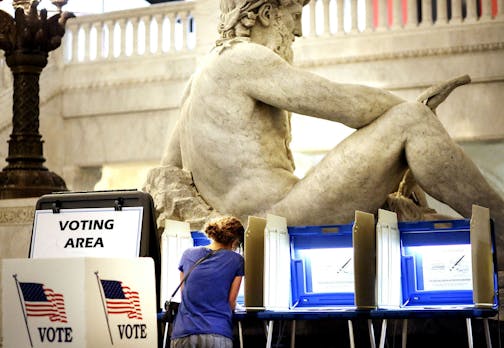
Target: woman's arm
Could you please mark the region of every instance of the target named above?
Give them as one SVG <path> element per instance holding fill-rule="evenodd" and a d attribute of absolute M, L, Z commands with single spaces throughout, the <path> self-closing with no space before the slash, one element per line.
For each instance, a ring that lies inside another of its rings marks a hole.
<path fill-rule="evenodd" d="M 182 282 L 184 278 L 184 273 L 182 272 L 180 272 L 180 281 L 182 284 L 180 288 L 180 290 L 181 292 L 184 286 L 184 282 L 183 284 Z"/>
<path fill-rule="evenodd" d="M 231 307 L 232 311 L 233 309 L 233 312 L 236 306 L 236 301 L 239 291 L 242 279 L 242 276 L 236 276 L 232 282 L 229 294 L 229 303 Z"/>

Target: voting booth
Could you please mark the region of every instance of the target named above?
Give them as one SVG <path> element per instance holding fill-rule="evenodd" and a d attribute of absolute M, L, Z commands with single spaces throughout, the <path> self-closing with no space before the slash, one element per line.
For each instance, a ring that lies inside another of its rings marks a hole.
<path fill-rule="evenodd" d="M 272 215 L 266 218 L 250 217 L 245 237 L 246 273 L 247 284 L 245 294 L 245 307 L 270 310 L 279 309 L 326 309 L 348 307 L 363 309 L 390 309 L 441 306 L 475 306 L 481 308 L 497 308 L 497 282 L 496 259 L 489 209 L 473 205 L 473 216 L 469 219 L 410 222 L 397 222 L 396 213 L 379 209 L 376 225 L 373 215 L 357 211 L 353 223 L 340 225 L 298 226 L 288 226 L 284 218 Z"/>
<path fill-rule="evenodd" d="M 256 310 L 260 319 L 269 320 L 267 346 L 271 345 L 273 320 L 292 319 L 294 332 L 296 319 L 311 320 L 331 318 L 348 320 L 350 338 L 353 342 L 352 319 L 362 318 L 368 319 L 369 335 L 373 346 L 375 342 L 372 319 L 382 320 L 380 346 L 384 346 L 387 319 L 406 319 L 448 316 L 466 318 L 468 339 L 471 340 L 470 318 L 484 318 L 485 334 L 489 343 L 488 318 L 497 314 L 498 305 L 495 245 L 489 209 L 473 205 L 472 219 L 412 222 L 398 222 L 396 213 L 380 210 L 375 224 L 374 215 L 356 211 L 354 223 L 339 225 L 302 226 L 288 226 L 284 218 L 272 215 L 266 218 L 250 217 L 245 237 L 246 276 L 245 305 L 247 310 Z M 407 327 L 403 326 L 403 342 L 406 342 Z"/>
<path fill-rule="evenodd" d="M 266 219 L 250 216 L 245 238 L 245 256 L 247 261 L 245 265 L 245 305 L 247 309 L 285 310 L 300 309 L 327 309 L 339 307 L 366 309 L 376 308 L 376 256 L 374 215 L 363 212 L 356 211 L 354 223 L 343 225 L 304 226 L 287 227 L 286 218 L 268 214 Z"/>
<path fill-rule="evenodd" d="M 29 259 L 3 260 L 3 322 L 5 347 L 23 347 L 63 345 L 67 347 L 97 347 L 120 346 L 151 347 L 158 342 L 156 317 L 159 294 L 160 256 L 159 242 L 157 237 L 152 198 L 148 194 L 134 190 L 121 191 L 105 191 L 80 193 L 68 192 L 44 195 L 37 201 L 34 219 Z M 11 320 L 13 316 L 20 319 L 23 325 Z M 97 326 L 107 329 L 104 336 Z"/>
<path fill-rule="evenodd" d="M 292 278 L 291 285 L 292 300 L 291 308 L 346 306 L 355 306 L 355 289 L 353 255 L 352 236 L 353 223 L 345 225 L 330 225 L 289 227 L 289 235 L 291 243 L 291 274 Z"/>
<path fill-rule="evenodd" d="M 474 206 L 471 219 L 407 222 L 398 222 L 394 213 L 380 210 L 377 226 L 377 258 L 379 301 L 379 308 L 404 308 L 449 306 L 489 308 L 497 308 L 497 278 L 495 245 L 489 210 L 478 206 Z"/>

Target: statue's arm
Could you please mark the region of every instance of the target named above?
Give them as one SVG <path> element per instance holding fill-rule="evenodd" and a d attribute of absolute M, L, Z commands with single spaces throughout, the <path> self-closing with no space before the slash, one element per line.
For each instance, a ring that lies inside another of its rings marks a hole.
<path fill-rule="evenodd" d="M 353 128 L 360 128 L 372 122 L 390 108 L 405 101 L 387 91 L 381 89 L 358 85 L 336 83 L 313 73 L 294 67 L 286 62 L 270 50 L 262 46 L 256 45 L 237 45 L 235 54 L 241 54 L 245 60 L 243 67 L 249 66 L 247 76 L 243 78 L 243 88 L 249 96 L 270 105 L 293 112 L 342 123 Z"/>

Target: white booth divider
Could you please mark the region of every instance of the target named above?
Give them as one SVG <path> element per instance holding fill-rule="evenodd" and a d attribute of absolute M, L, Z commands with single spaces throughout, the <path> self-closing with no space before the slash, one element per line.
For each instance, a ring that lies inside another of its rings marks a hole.
<path fill-rule="evenodd" d="M 160 305 L 163 309 L 165 301 L 169 300 L 173 292 L 180 282 L 180 273 L 178 269 L 178 265 L 183 252 L 187 249 L 193 246 L 193 242 L 190 231 L 190 224 L 186 222 L 182 222 L 173 220 L 166 220 L 164 232 L 162 233 L 161 240 L 161 288 Z M 175 300 L 180 303 L 180 290 L 176 295 Z"/>
<path fill-rule="evenodd" d="M 401 264 L 400 237 L 397 218 L 397 213 L 381 209 L 378 212 L 378 219 L 376 227 L 377 278 L 377 302 L 379 308 L 399 308 L 401 304 Z"/>
<path fill-rule="evenodd" d="M 289 309 L 290 298 L 289 297 L 291 280 L 290 279 L 290 261 L 289 238 L 287 227 L 287 222 L 285 218 L 268 214 L 264 234 L 264 284 L 265 282 L 264 291 L 265 308 L 269 310 L 281 309 L 285 310 Z"/>

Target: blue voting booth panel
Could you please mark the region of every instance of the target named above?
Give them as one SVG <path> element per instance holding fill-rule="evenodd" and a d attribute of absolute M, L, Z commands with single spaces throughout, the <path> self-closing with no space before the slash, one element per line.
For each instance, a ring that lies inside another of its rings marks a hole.
<path fill-rule="evenodd" d="M 205 246 L 210 244 L 211 242 L 211 240 L 207 237 L 205 233 L 197 231 L 191 231 L 191 236 L 193 240 L 193 246 Z"/>
<path fill-rule="evenodd" d="M 400 222 L 398 225 L 400 233 L 401 247 L 402 299 L 404 307 L 413 306 L 460 305 L 473 305 L 471 252 L 470 237 L 470 219 L 459 220 L 410 222 Z M 493 284 L 497 284 L 496 277 Z"/>
<path fill-rule="evenodd" d="M 288 228 L 290 242 L 291 264 L 291 307 L 316 307 L 349 306 L 354 305 L 354 288 L 353 265 L 352 230 L 353 224 L 341 225 L 301 226 Z"/>

